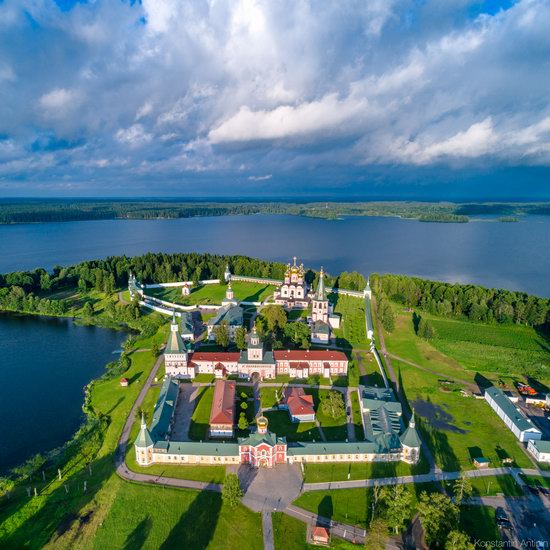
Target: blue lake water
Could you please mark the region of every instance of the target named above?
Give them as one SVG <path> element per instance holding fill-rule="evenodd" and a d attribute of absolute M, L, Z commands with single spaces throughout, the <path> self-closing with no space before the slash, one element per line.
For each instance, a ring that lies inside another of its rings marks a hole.
<path fill-rule="evenodd" d="M 66 265 L 89 259 L 125 254 L 130 256 L 151 252 L 181 252 L 190 251 L 245 255 L 286 262 L 295 254 L 309 267 L 318 268 L 322 265 L 331 273 L 354 269 L 367 275 L 372 272 L 388 272 L 408 274 L 444 281 L 468 282 L 525 291 L 542 296 L 550 296 L 550 217 L 526 217 L 519 223 L 500 223 L 489 219 L 463 224 L 424 223 L 396 218 L 354 217 L 336 221 L 280 215 L 256 215 L 165 220 L 117 220 L 0 226 L 0 272 Z M 102 329 L 75 326 L 71 321 L 0 315 L 0 442 L 0 472 L 38 452 L 51 449 L 67 441 L 82 419 L 83 385 L 103 373 L 104 365 L 115 357 L 113 353 L 126 335 Z"/>
<path fill-rule="evenodd" d="M 337 221 L 278 215 L 257 215 L 164 220 L 115 220 L 0 226 L 0 272 L 41 267 L 51 268 L 55 264 L 67 265 L 84 260 L 122 254 L 135 255 L 151 252 L 180 252 L 191 251 L 246 255 L 285 262 L 295 254 L 308 266 L 317 268 L 321 265 L 334 274 L 344 270 L 358 270 L 366 275 L 372 272 L 388 272 L 408 274 L 444 281 L 466 282 L 525 291 L 543 296 L 550 296 L 550 217 L 528 216 L 518 223 L 501 223 L 493 220 L 475 221 L 463 224 L 422 223 L 415 220 L 375 217 L 352 217 Z"/>
<path fill-rule="evenodd" d="M 89 381 L 103 374 L 106 363 L 117 358 L 113 351 L 118 350 L 126 336 L 124 333 L 95 327 L 76 326 L 71 320 L 0 314 L 0 424 L 0 472 L 4 472 L 38 452 L 46 451 L 62 445 L 75 432 L 83 418 L 82 407 L 84 396 L 83 388 Z"/>

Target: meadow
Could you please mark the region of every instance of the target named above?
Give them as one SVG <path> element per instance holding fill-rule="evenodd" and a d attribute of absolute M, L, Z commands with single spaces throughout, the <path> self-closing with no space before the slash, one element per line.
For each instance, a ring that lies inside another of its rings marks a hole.
<path fill-rule="evenodd" d="M 365 312 L 365 300 L 358 298 L 342 295 L 336 296 L 332 294 L 328 298 L 334 303 L 335 301 L 334 312 L 341 316 L 341 324 L 340 328 L 334 330 L 339 345 L 343 347 L 351 347 L 361 349 L 369 349 L 370 343 L 366 335 Z"/>
<path fill-rule="evenodd" d="M 191 286 L 191 293 L 187 296 L 182 295 L 181 287 L 155 288 L 150 288 L 145 291 L 146 295 L 154 297 L 163 300 L 186 305 L 206 304 L 219 305 L 225 297 L 227 285 L 223 284 L 207 284 L 199 287 L 195 289 Z M 254 302 L 263 301 L 273 294 L 276 287 L 268 284 L 239 281 L 232 281 L 232 287 L 236 300 Z"/>

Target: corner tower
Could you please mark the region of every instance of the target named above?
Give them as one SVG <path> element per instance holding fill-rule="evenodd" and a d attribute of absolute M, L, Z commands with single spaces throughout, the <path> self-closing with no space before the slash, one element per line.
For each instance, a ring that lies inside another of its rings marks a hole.
<path fill-rule="evenodd" d="M 140 431 L 134 445 L 135 445 L 136 461 L 140 466 L 149 466 L 153 461 L 153 448 L 154 444 L 149 431 L 147 428 L 144 416 L 142 414 L 141 421 Z"/>

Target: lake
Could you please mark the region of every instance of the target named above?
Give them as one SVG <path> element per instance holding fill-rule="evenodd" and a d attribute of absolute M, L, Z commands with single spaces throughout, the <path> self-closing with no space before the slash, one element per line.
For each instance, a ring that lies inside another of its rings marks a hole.
<path fill-rule="evenodd" d="M 50 450 L 63 444 L 73 435 L 83 419 L 82 406 L 84 398 L 83 388 L 89 382 L 103 373 L 105 364 L 119 357 L 112 352 L 120 349 L 121 344 L 126 337 L 125 333 L 101 328 L 77 326 L 71 320 L 0 314 L 0 420 L 0 474 L 37 453 Z"/>
<path fill-rule="evenodd" d="M 331 273 L 354 269 L 366 275 L 372 272 L 393 272 L 452 282 L 472 283 L 524 291 L 546 297 L 550 296 L 550 217 L 527 216 L 518 223 L 501 223 L 489 218 L 464 224 L 427 223 L 396 218 L 372 217 L 351 217 L 336 221 L 302 217 L 261 214 L 262 215 L 192 218 L 169 220 L 114 220 L 12 225 L 0 225 L 0 272 L 66 265 L 89 259 L 103 258 L 110 255 L 137 255 L 149 252 L 208 252 L 224 254 L 242 254 L 270 260 L 287 262 L 294 254 L 309 267 L 318 268 L 322 265 Z"/>

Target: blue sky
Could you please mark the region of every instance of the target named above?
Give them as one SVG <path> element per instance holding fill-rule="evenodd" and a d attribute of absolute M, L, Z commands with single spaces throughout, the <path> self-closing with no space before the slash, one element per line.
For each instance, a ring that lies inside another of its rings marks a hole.
<path fill-rule="evenodd" d="M 242 196 L 299 196 L 442 198 L 550 198 L 550 1 L 384 0 L 359 1 L 151 0 L 132 1 L 104 0 L 0 0 L 0 196 Z"/>

